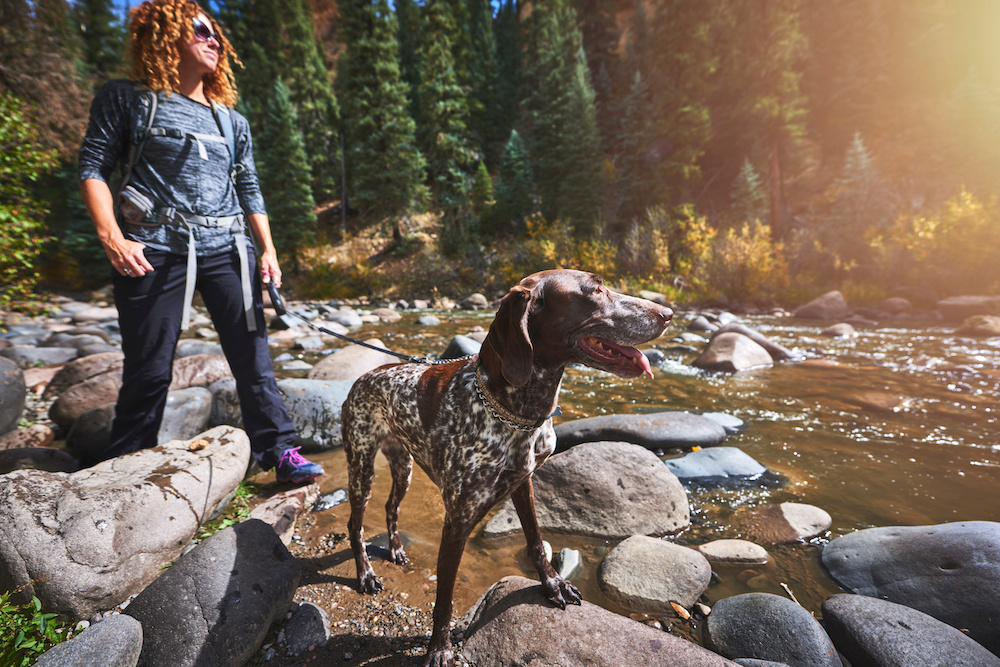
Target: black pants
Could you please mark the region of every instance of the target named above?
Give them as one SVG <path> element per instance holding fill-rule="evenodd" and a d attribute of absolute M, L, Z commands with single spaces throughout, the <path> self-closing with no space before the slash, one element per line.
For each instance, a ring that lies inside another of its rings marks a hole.
<path fill-rule="evenodd" d="M 118 309 L 124 355 L 123 382 L 117 403 L 110 444 L 102 458 L 107 459 L 156 445 L 171 379 L 175 347 L 179 338 L 186 278 L 186 256 L 147 248 L 144 254 L 155 270 L 140 278 L 129 278 L 114 272 L 113 281 L 115 303 Z M 239 258 L 235 249 L 227 253 L 197 258 L 197 289 L 208 309 L 236 382 L 245 428 L 250 440 L 253 457 L 266 470 L 276 466 L 282 452 L 293 445 L 295 437 L 294 427 L 277 388 L 267 344 L 259 275 L 253 270 L 252 283 L 257 332 L 249 332 L 243 307 Z M 247 248 L 250 268 L 255 266 L 254 250 Z"/>

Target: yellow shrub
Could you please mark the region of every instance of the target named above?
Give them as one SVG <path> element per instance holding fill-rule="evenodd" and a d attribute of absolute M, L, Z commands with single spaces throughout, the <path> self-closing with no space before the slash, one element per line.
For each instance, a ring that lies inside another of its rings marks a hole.
<path fill-rule="evenodd" d="M 772 300 L 787 288 L 789 281 L 788 268 L 782 244 L 772 242 L 770 228 L 756 220 L 753 224 L 745 223 L 738 229 L 730 228 L 722 236 L 715 238 L 710 247 L 703 277 L 705 291 L 710 295 L 721 295 L 737 301 L 758 300 Z"/>

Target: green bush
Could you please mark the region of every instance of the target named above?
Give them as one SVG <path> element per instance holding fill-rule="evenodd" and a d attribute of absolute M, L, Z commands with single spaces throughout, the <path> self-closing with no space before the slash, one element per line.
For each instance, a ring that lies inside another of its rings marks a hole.
<path fill-rule="evenodd" d="M 784 292 L 789 282 L 788 267 L 784 257 L 782 244 L 772 242 L 770 228 L 756 220 L 753 224 L 745 223 L 739 228 L 731 228 L 712 242 L 704 273 L 705 291 L 712 296 L 722 296 L 738 302 L 755 301 L 770 301 Z"/>
<path fill-rule="evenodd" d="M 27 604 L 20 605 L 10 602 L 11 592 L 5 592 L 0 595 L 0 664 L 4 667 L 24 667 L 34 664 L 42 653 L 72 636 L 72 630 L 61 625 L 55 613 L 42 613 L 42 604 L 36 596 Z"/>

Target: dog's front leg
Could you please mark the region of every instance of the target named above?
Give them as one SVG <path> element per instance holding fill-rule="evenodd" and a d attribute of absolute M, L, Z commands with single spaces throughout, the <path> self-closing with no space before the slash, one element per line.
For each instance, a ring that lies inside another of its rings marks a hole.
<path fill-rule="evenodd" d="M 471 528 L 456 525 L 446 516 L 439 550 L 437 568 L 437 588 L 435 604 L 433 612 L 433 628 L 427 654 L 422 667 L 451 667 L 454 663 L 451 649 L 450 626 L 453 609 L 453 595 L 457 573 Z"/>
<path fill-rule="evenodd" d="M 574 585 L 558 575 L 546 557 L 536 515 L 531 475 L 510 494 L 526 537 L 528 554 L 534 563 L 547 596 L 551 602 L 562 609 L 566 608 L 567 603 L 581 604 L 582 596 Z"/>

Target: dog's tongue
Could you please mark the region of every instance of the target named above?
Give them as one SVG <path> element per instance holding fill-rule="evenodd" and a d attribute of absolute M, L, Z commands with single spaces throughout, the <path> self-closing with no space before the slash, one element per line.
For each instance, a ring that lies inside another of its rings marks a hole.
<path fill-rule="evenodd" d="M 631 349 L 638 355 L 634 357 L 640 368 L 652 379 L 654 376 L 648 358 L 640 351 L 634 348 Z"/>

